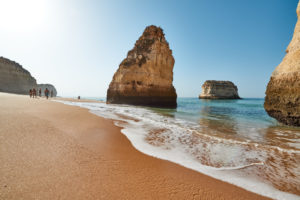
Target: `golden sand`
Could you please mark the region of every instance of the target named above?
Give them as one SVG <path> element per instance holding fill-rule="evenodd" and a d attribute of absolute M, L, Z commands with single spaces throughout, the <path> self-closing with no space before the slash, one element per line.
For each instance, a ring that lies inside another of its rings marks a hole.
<path fill-rule="evenodd" d="M 66 105 L 44 99 L 31 99 L 27 96 L 0 93 L 0 199 L 209 199 L 268 199 L 227 183 L 220 181 L 170 162 L 148 156 L 137 151 L 120 131 L 120 128 L 115 126 L 111 120 L 104 119 L 92 114 L 86 109 Z"/>

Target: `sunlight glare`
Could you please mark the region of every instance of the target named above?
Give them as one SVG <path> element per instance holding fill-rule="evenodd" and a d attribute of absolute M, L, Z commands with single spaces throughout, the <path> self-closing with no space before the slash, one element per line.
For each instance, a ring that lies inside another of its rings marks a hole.
<path fill-rule="evenodd" d="M 0 19 L 1 29 L 8 31 L 27 32 L 35 30 L 40 27 L 43 23 L 46 15 L 47 14 L 46 1 L 44 0 L 0 0 Z"/>

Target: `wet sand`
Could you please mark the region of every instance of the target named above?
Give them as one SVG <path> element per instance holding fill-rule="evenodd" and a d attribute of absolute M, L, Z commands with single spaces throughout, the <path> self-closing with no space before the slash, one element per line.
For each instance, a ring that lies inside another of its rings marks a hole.
<path fill-rule="evenodd" d="M 148 156 L 137 151 L 120 131 L 120 128 L 115 126 L 111 120 L 104 119 L 92 114 L 86 109 L 62 104 L 44 99 L 31 99 L 27 96 L 0 93 L 0 199 L 202 199 L 268 199 L 238 187 L 215 179 L 173 163 Z"/>

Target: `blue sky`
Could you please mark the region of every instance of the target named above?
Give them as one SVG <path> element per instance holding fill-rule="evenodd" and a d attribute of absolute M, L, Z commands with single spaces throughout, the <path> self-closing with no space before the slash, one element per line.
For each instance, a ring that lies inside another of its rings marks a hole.
<path fill-rule="evenodd" d="M 164 0 L 138 1 L 130 0 L 126 1 L 68 0 L 0 0 L 0 56 L 4 56 L 19 63 L 29 70 L 39 83 L 51 83 L 55 85 L 60 96 L 106 96 L 106 91 L 114 73 L 120 64 L 141 34 L 146 26 L 154 24 L 163 28 L 168 42 L 175 58 L 174 75 L 174 85 L 179 97 L 197 97 L 205 80 L 231 80 L 238 86 L 241 97 L 264 97 L 265 89 L 272 72 L 281 61 L 285 54 L 285 50 L 291 39 L 296 21 L 296 12 L 297 0 L 220 0 L 172 1 Z"/>

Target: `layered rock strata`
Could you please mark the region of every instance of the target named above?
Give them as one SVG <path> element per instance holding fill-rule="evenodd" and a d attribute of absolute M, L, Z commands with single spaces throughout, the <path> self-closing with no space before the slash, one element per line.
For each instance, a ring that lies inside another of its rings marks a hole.
<path fill-rule="evenodd" d="M 238 94 L 238 89 L 236 85 L 229 81 L 223 81 L 207 80 L 202 86 L 202 91 L 200 95 L 199 96 L 200 99 L 240 99 L 239 95 Z"/>
<path fill-rule="evenodd" d="M 0 57 L 0 92 L 14 93 L 19 94 L 28 94 L 29 90 L 37 86 L 35 78 L 31 76 L 31 74 L 19 64 L 6 58 L 2 57 Z"/>
<path fill-rule="evenodd" d="M 50 93 L 48 94 L 50 94 L 52 90 L 53 92 L 53 97 L 56 97 L 57 95 L 57 91 L 55 87 L 51 84 L 38 84 L 37 87 L 37 92 L 40 88 L 42 92 L 42 96 L 44 96 L 44 92 L 46 88 L 48 89 Z"/>
<path fill-rule="evenodd" d="M 299 20 L 300 14 L 300 2 L 298 3 L 297 12 L 298 20 L 296 24 L 293 37 L 290 43 L 287 48 L 285 56 L 282 61 L 277 67 L 272 74 L 269 82 L 267 86 L 266 93 L 265 101 L 264 105 L 265 109 L 270 116 L 287 125 L 300 126 L 300 24 Z"/>
<path fill-rule="evenodd" d="M 172 51 L 169 47 L 169 45 L 164 36 L 163 30 L 160 27 L 152 26 L 147 26 L 140 38 L 136 42 L 134 48 L 128 52 L 127 56 L 121 63 L 118 69 L 114 75 L 107 92 L 107 103 L 128 104 L 148 106 L 157 107 L 176 108 L 177 105 L 176 100 L 177 96 L 175 88 L 172 84 L 173 80 L 173 69 L 175 61 L 172 55 Z"/>

